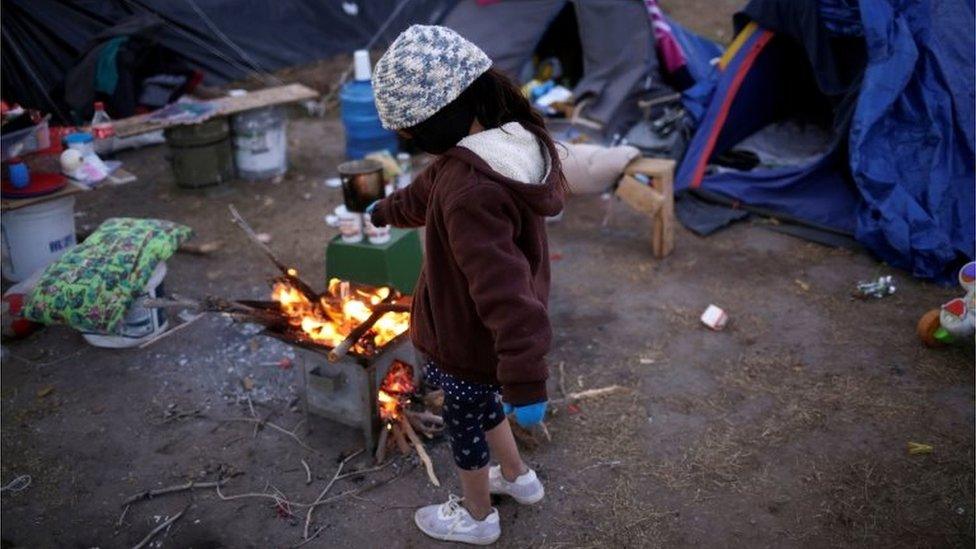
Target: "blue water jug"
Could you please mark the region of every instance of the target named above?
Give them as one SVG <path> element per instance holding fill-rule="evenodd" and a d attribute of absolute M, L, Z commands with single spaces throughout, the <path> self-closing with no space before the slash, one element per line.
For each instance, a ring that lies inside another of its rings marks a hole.
<path fill-rule="evenodd" d="M 359 50 L 354 53 L 355 65 L 355 78 L 343 86 L 340 93 L 341 117 L 345 128 L 346 140 L 346 156 L 350 159 L 359 159 L 370 153 L 384 149 L 394 156 L 397 152 L 397 138 L 395 133 L 382 127 L 374 101 L 374 97 L 370 79 L 370 65 L 367 50 Z"/>

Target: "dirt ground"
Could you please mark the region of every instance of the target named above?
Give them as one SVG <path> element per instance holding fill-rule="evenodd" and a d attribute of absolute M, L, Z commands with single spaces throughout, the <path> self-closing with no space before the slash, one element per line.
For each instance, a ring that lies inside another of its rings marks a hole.
<path fill-rule="evenodd" d="M 647 222 L 619 203 L 611 227 L 600 227 L 607 203 L 598 196 L 573 196 L 562 222 L 549 226 L 554 280 L 550 311 L 556 336 L 549 362 L 564 365 L 567 391 L 621 384 L 630 391 L 557 409 L 547 422 L 553 439 L 524 451 L 548 489 L 544 503 L 529 508 L 501 499 L 502 547 L 803 547 L 852 546 L 971 547 L 974 542 L 974 346 L 923 349 L 913 334 L 918 315 L 960 292 L 920 282 L 865 255 L 821 246 L 776 233 L 762 220 L 742 223 L 704 240 L 679 227 L 674 254 L 661 261 L 650 257 Z M 56 326 L 5 347 L 0 395 L 0 483 L 28 473 L 33 481 L 24 491 L 2 493 L 2 547 L 129 547 L 178 512 L 185 512 L 151 547 L 282 548 L 301 543 L 305 513 L 296 508 L 292 517 L 266 498 L 221 499 L 212 488 L 167 495 L 132 504 L 124 514 L 122 501 L 145 490 L 230 476 L 223 497 L 275 490 L 296 502 L 311 502 L 334 475 L 338 459 L 362 444 L 358 432 L 311 417 L 307 434 L 298 402 L 301 384 L 297 368 L 281 369 L 272 364 L 296 354 L 288 346 L 217 316 L 209 316 L 144 350 L 107 350 L 88 346 L 72 331 Z M 325 245 L 337 232 L 321 220 L 341 199 L 340 192 L 323 185 L 342 156 L 341 125 L 332 115 L 323 119 L 297 116 L 290 122 L 290 173 L 280 184 L 235 182 L 196 192 L 175 187 L 163 146 L 120 154 L 139 182 L 83 195 L 78 199 L 78 226 L 89 230 L 111 216 L 160 217 L 191 225 L 200 241 L 220 240 L 224 247 L 207 258 L 178 254 L 169 263 L 166 291 L 194 297 L 268 298 L 270 265 L 228 220 L 227 204 L 235 204 L 257 230 L 272 235 L 270 246 L 308 277 L 323 284 Z M 459 492 L 447 444 L 439 441 L 428 446 L 444 487 L 434 489 L 412 459 L 400 459 L 382 471 L 339 480 L 330 495 L 391 481 L 323 506 L 315 514 L 311 531 L 322 530 L 309 547 L 435 547 L 412 525 L 412 509 Z M 892 273 L 899 291 L 883 300 L 857 301 L 848 297 L 857 281 Z M 726 331 L 710 332 L 697 319 L 710 302 L 727 309 L 732 319 Z M 250 417 L 248 399 L 261 417 L 296 433 L 309 450 L 285 433 L 235 420 Z M 932 444 L 931 454 L 908 455 L 908 441 Z M 348 464 L 351 470 L 369 467 L 364 458 Z M 554 370 L 549 392 L 559 396 Z M 307 485 L 303 459 L 314 477 Z"/>

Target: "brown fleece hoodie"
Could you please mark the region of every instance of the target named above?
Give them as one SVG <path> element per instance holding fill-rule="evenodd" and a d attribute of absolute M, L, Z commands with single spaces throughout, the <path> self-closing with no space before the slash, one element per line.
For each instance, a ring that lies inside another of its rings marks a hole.
<path fill-rule="evenodd" d="M 416 347 L 435 361 L 442 370 L 467 381 L 502 385 L 504 401 L 517 406 L 546 400 L 547 369 L 544 358 L 550 347 L 551 331 L 547 310 L 550 278 L 549 257 L 544 217 L 557 214 L 562 208 L 563 175 L 555 149 L 542 128 L 512 124 L 474 134 L 440 156 L 407 187 L 377 204 L 372 216 L 374 224 L 413 227 L 426 225 L 424 266 L 413 299 L 411 337 Z"/>

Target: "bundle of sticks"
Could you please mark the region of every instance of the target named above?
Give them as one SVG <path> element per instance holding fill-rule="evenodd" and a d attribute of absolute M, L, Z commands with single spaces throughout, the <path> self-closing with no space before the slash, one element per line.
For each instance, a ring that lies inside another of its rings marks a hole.
<path fill-rule="evenodd" d="M 374 456 L 377 466 L 385 461 L 391 448 L 396 448 L 402 455 L 409 455 L 412 447 L 425 467 L 429 480 L 436 486 L 440 486 L 440 482 L 434 471 L 432 462 L 420 437 L 418 432 L 428 439 L 432 439 L 444 430 L 444 421 L 439 412 L 443 409 L 443 390 L 435 390 L 427 393 L 423 398 L 422 409 L 417 410 L 406 407 L 394 418 L 385 420 Z"/>

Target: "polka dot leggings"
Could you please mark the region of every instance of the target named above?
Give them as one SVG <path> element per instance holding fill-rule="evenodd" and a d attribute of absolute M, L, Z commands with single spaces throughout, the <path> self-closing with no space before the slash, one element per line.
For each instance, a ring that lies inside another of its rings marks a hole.
<path fill-rule="evenodd" d="M 505 418 L 497 386 L 463 381 L 442 371 L 432 362 L 427 362 L 425 378 L 428 385 L 443 389 L 445 394 L 443 414 L 455 462 L 460 469 L 473 470 L 489 465 L 489 451 L 485 433 L 498 425 Z"/>

